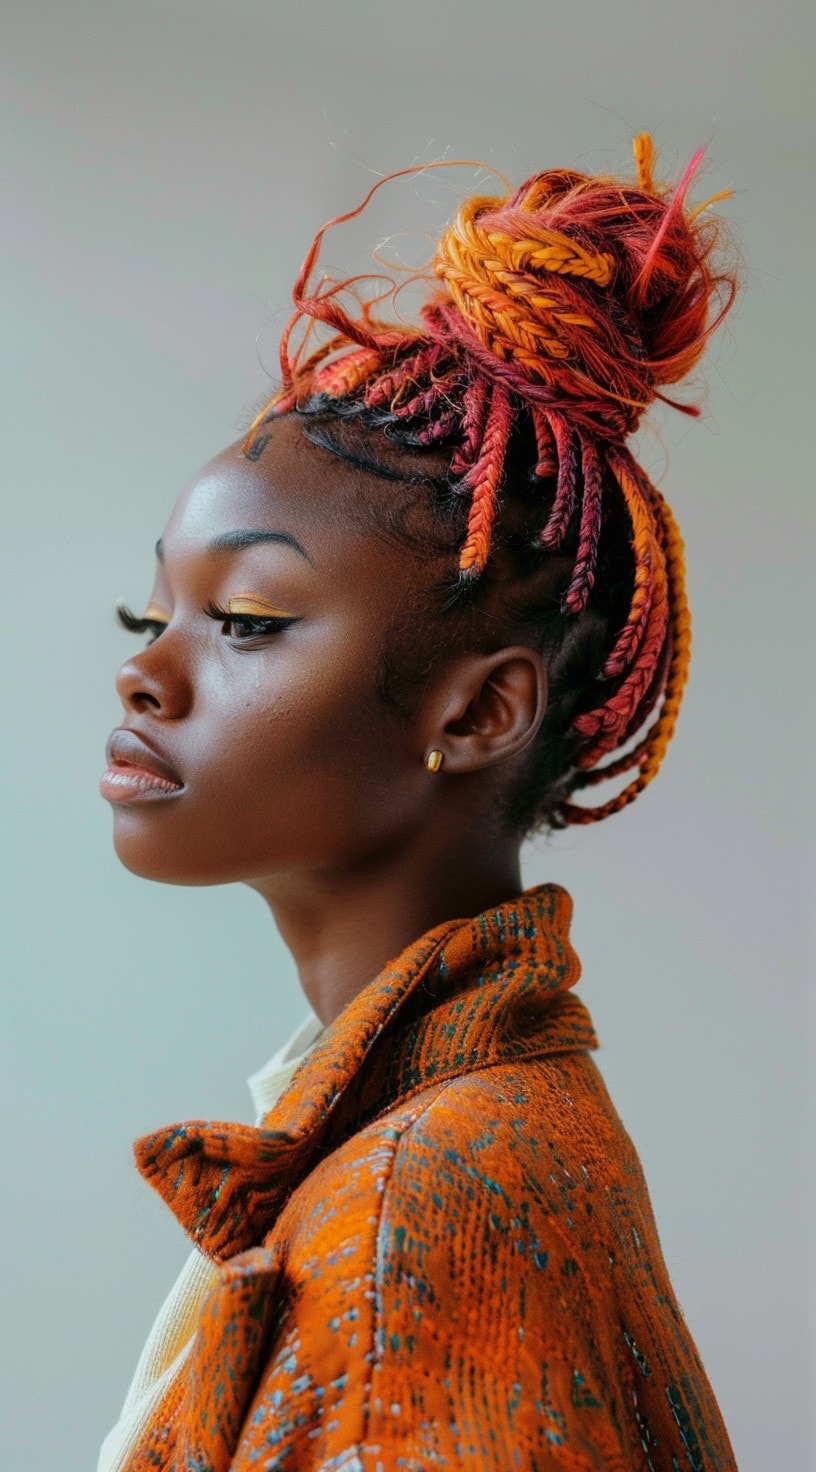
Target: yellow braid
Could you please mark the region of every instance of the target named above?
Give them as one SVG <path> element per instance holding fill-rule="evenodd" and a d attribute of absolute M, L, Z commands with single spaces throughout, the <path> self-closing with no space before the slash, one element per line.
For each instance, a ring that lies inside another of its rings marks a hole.
<path fill-rule="evenodd" d="M 633 149 L 637 171 L 638 187 L 643 190 L 652 193 L 654 189 L 653 171 L 656 158 L 656 153 L 651 136 L 647 133 L 641 133 L 634 138 Z"/>
<path fill-rule="evenodd" d="M 532 378 L 552 384 L 553 380 L 546 358 L 560 360 L 577 357 L 569 331 L 579 328 L 595 333 L 599 326 L 586 312 L 572 310 L 568 305 L 542 290 L 542 282 L 536 271 L 575 276 L 605 286 L 613 278 L 614 258 L 606 253 L 593 253 L 558 232 L 531 224 L 520 240 L 496 228 L 479 225 L 478 213 L 501 206 L 503 201 L 480 195 L 463 203 L 450 227 L 442 234 L 434 259 L 434 271 L 445 281 L 454 300 L 486 346 L 502 360 L 516 360 Z"/>
<path fill-rule="evenodd" d="M 442 276 L 446 254 L 458 244 L 466 248 L 487 273 L 504 268 L 512 271 L 541 270 L 588 279 L 600 286 L 607 286 L 612 278 L 615 262 L 612 254 L 592 252 L 584 248 L 576 241 L 550 228 L 538 225 L 533 221 L 525 222 L 526 236 L 516 238 L 502 230 L 479 223 L 479 215 L 491 210 L 501 209 L 505 201 L 494 197 L 477 196 L 463 202 L 454 219 L 440 238 L 435 256 L 435 269 Z"/>

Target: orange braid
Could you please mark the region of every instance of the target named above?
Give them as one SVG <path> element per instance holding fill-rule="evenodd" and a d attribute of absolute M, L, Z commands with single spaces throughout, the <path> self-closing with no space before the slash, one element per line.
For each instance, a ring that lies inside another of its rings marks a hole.
<path fill-rule="evenodd" d="M 460 571 L 471 577 L 478 576 L 486 564 L 497 507 L 498 488 L 502 472 L 506 446 L 512 424 L 512 413 L 507 392 L 498 383 L 493 390 L 479 457 L 466 479 L 472 498 L 465 542 L 461 550 L 459 563 Z"/>
<path fill-rule="evenodd" d="M 380 371 L 382 366 L 382 356 L 376 349 L 364 348 L 325 365 L 315 376 L 313 385 L 315 394 L 324 393 L 330 397 L 341 398 L 351 395 L 374 374 Z"/>

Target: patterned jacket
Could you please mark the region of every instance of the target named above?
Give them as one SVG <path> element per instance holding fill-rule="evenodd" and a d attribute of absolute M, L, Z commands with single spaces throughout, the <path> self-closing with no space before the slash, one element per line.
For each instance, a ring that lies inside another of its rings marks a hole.
<path fill-rule="evenodd" d="M 324 1032 L 260 1127 L 190 1121 L 136 1141 L 137 1164 L 200 1248 L 220 1264 L 217 1283 L 204 1305 L 191 1354 L 131 1463 L 134 1472 L 422 1472 L 463 1468 L 486 1472 L 726 1472 L 736 1466 L 721 1415 L 667 1276 L 640 1162 L 588 1050 L 598 1047 L 589 1014 L 571 990 L 581 969 L 568 937 L 572 900 L 562 887 L 548 883 L 474 919 L 441 924 L 411 945 L 351 1001 Z"/>

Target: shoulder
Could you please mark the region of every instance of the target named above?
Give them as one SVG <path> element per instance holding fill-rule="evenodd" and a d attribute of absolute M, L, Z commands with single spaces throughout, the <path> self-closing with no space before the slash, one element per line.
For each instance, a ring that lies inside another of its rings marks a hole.
<path fill-rule="evenodd" d="M 626 1415 L 635 1377 L 656 1435 L 680 1457 L 676 1417 L 665 1386 L 690 1385 L 700 1405 L 701 1433 L 716 1435 L 717 1412 L 673 1301 L 639 1185 L 626 1177 L 625 1147 L 615 1143 L 616 1117 L 587 1055 L 562 1055 L 473 1071 L 421 1092 L 372 1121 L 324 1159 L 294 1193 L 274 1233 L 282 1264 L 265 1368 L 249 1415 L 236 1468 L 248 1472 L 273 1447 L 305 1470 L 466 1466 L 482 1472 L 508 1466 L 571 1469 L 633 1465 L 641 1447 L 639 1426 Z M 637 1260 L 632 1278 L 620 1273 L 634 1242 Z"/>
<path fill-rule="evenodd" d="M 421 1212 L 424 1222 L 449 1230 L 452 1211 L 459 1220 L 469 1212 L 483 1213 L 488 1224 L 515 1206 L 524 1213 L 536 1207 L 557 1218 L 571 1190 L 581 1196 L 594 1191 L 596 1212 L 605 1196 L 625 1187 L 628 1194 L 646 1198 L 638 1157 L 591 1057 L 585 1052 L 564 1052 L 476 1069 L 421 1091 L 378 1116 L 323 1159 L 293 1195 L 286 1216 L 307 1227 L 312 1207 L 319 1212 L 327 1199 L 332 1201 L 335 1229 L 341 1218 L 348 1224 L 362 1216 L 370 1229 L 376 1216 Z"/>
<path fill-rule="evenodd" d="M 305 1467 L 325 1468 L 353 1452 L 366 1467 L 470 1465 L 479 1470 L 504 1465 L 519 1424 L 501 1408 L 516 1405 L 522 1388 L 529 1402 L 530 1426 L 523 1429 L 541 1457 L 558 1431 L 557 1413 L 541 1400 L 541 1354 L 552 1349 L 551 1386 L 561 1392 L 561 1365 L 579 1363 L 567 1348 L 574 1338 L 564 1313 L 543 1317 L 528 1275 L 561 1284 L 553 1243 L 530 1200 L 538 1179 L 534 1156 L 539 1146 L 524 1115 L 523 1081 L 528 1070 L 500 1067 L 461 1076 L 422 1092 L 373 1121 L 324 1159 L 293 1195 L 274 1233 L 284 1258 L 268 1361 L 250 1413 L 243 1447 L 249 1460 L 270 1440 L 289 1449 L 312 1438 Z M 495 1434 L 496 1416 L 504 1427 L 498 1463 L 480 1444 Z"/>
<path fill-rule="evenodd" d="M 482 1195 L 489 1201 L 523 1200 L 531 1195 L 553 1208 L 572 1181 L 576 1190 L 591 1183 L 597 1197 L 626 1183 L 628 1191 L 639 1195 L 645 1187 L 636 1150 L 615 1109 L 593 1059 L 586 1052 L 565 1052 L 492 1066 L 462 1074 L 376 1121 L 370 1129 L 392 1134 L 388 1176 L 392 1201 L 407 1189 L 412 1198 L 421 1197 L 431 1216 L 449 1197 L 472 1202 Z"/>
<path fill-rule="evenodd" d="M 439 1089 L 401 1130 L 393 1145 L 381 1193 L 376 1265 L 380 1279 L 415 1272 L 412 1290 L 430 1300 L 436 1284 L 468 1279 L 480 1294 L 502 1296 L 512 1315 L 506 1290 L 531 1272 L 536 1279 L 544 1270 L 555 1289 L 590 1256 L 597 1275 L 607 1193 L 596 1169 L 599 1158 L 610 1182 L 622 1177 L 628 1137 L 618 1138 L 616 1127 L 594 1095 L 597 1072 L 586 1055 L 563 1055 L 481 1070 L 458 1077 Z M 456 1320 L 458 1304 L 444 1307 Z M 544 1284 L 531 1285 L 536 1297 Z"/>
<path fill-rule="evenodd" d="M 610 1290 L 620 1255 L 618 1232 L 634 1223 L 642 1240 L 652 1235 L 650 1207 L 636 1154 L 611 1105 L 596 1067 L 586 1053 L 564 1053 L 471 1071 L 419 1093 L 375 1119 L 320 1162 L 290 1200 L 280 1224 L 293 1277 L 319 1287 L 321 1299 L 353 1300 L 357 1319 L 361 1316 L 360 1275 L 367 1274 L 370 1290 L 362 1316 L 383 1314 L 393 1286 L 404 1283 L 426 1321 L 438 1310 L 455 1330 L 461 1307 L 480 1312 L 473 1296 L 467 1305 L 449 1297 L 450 1284 L 469 1282 L 479 1297 L 496 1295 L 495 1314 L 518 1315 L 518 1295 L 543 1313 L 546 1302 L 562 1301 L 567 1282 L 571 1299 Z"/>
<path fill-rule="evenodd" d="M 639 1163 L 588 1054 L 564 1053 L 471 1071 L 419 1093 L 376 1118 L 323 1159 L 294 1192 L 275 1229 L 300 1325 L 321 1342 L 325 1364 L 372 1349 L 404 1370 L 413 1345 L 421 1342 L 423 1363 L 484 1332 L 523 1340 L 533 1327 L 542 1352 L 542 1334 L 562 1351 L 598 1337 L 598 1318 L 630 1282 L 648 1272 L 667 1299 L 670 1291 Z"/>
<path fill-rule="evenodd" d="M 495 1334 L 506 1345 L 511 1335 L 524 1357 L 523 1341 L 534 1333 L 539 1355 L 547 1349 L 560 1358 L 568 1351 L 586 1372 L 588 1344 L 598 1350 L 608 1331 L 610 1305 L 650 1281 L 671 1318 L 676 1308 L 638 1156 L 612 1105 L 597 1067 L 586 1053 L 565 1053 L 470 1071 L 418 1095 L 375 1120 L 319 1165 L 301 1199 L 291 1267 L 297 1272 L 313 1260 L 318 1242 L 324 1293 L 342 1300 L 333 1317 L 352 1309 L 356 1328 L 365 1321 L 380 1363 L 390 1361 L 398 1374 L 408 1370 L 413 1346 L 420 1345 L 424 1365 L 441 1353 L 440 1372 L 452 1345 Z"/>

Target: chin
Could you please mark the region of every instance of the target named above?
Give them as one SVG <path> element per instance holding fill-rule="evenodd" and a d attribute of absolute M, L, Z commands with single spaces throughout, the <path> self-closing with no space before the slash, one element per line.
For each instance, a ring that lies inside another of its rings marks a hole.
<path fill-rule="evenodd" d="M 201 856 L 180 854 L 176 848 L 157 840 L 155 836 L 123 832 L 120 824 L 116 824 L 114 831 L 114 849 L 119 860 L 128 871 L 141 878 L 160 883 L 184 886 L 202 886 L 223 884 L 231 882 L 232 876 L 206 870 L 201 861 Z"/>

